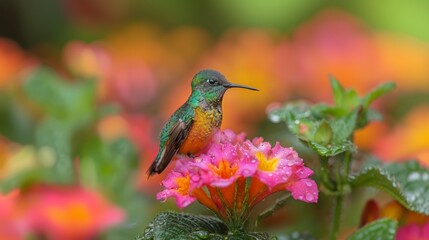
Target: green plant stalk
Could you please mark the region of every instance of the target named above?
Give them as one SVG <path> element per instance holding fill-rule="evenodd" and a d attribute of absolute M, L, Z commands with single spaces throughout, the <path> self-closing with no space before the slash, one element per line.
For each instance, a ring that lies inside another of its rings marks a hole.
<path fill-rule="evenodd" d="M 343 182 L 348 184 L 350 171 L 351 165 L 351 161 L 352 153 L 350 151 L 346 151 L 348 152 L 345 152 L 344 161 L 344 167 Z"/>
<path fill-rule="evenodd" d="M 328 158 L 326 157 L 320 156 L 319 161 L 321 165 L 322 181 L 324 186 L 331 192 L 335 191 L 335 187 L 331 179 L 330 178 L 329 173 Z"/>
<path fill-rule="evenodd" d="M 341 218 L 342 208 L 344 197 L 347 193 L 347 192 L 344 186 L 349 184 L 348 181 L 348 177 L 350 169 L 351 159 L 352 155 L 350 151 L 346 151 L 344 156 L 344 160 L 343 164 L 338 163 L 336 171 L 336 178 L 337 190 L 339 194 L 335 197 L 334 201 L 333 216 L 332 224 L 329 235 L 329 240 L 333 240 L 337 239 L 337 236 L 339 229 L 340 222 Z"/>
<path fill-rule="evenodd" d="M 337 239 L 337 236 L 339 228 L 339 224 L 340 222 L 342 209 L 343 197 L 342 195 L 337 195 L 339 196 L 336 196 L 334 201 L 333 218 L 332 224 L 328 239 L 333 240 Z"/>

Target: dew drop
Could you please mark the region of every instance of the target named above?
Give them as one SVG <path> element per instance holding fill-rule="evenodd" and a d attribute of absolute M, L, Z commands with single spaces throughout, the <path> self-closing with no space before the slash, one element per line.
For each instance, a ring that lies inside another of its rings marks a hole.
<path fill-rule="evenodd" d="M 310 182 L 306 182 L 306 185 L 309 187 L 313 186 L 312 185 L 312 183 Z"/>
<path fill-rule="evenodd" d="M 416 196 L 414 195 L 410 195 L 408 198 L 408 200 L 412 202 L 416 200 Z"/>
<path fill-rule="evenodd" d="M 310 202 L 314 200 L 314 196 L 310 193 L 307 193 L 306 196 L 306 200 Z"/>
<path fill-rule="evenodd" d="M 270 120 L 274 123 L 279 123 L 280 121 L 281 120 L 279 115 L 274 114 L 270 114 L 269 117 Z"/>
<path fill-rule="evenodd" d="M 420 179 L 420 174 L 418 172 L 415 172 L 411 173 L 408 177 L 408 181 L 415 181 Z"/>
<path fill-rule="evenodd" d="M 197 182 L 200 180 L 200 176 L 196 175 L 194 175 L 191 177 L 192 181 Z"/>
<path fill-rule="evenodd" d="M 296 239 L 299 238 L 299 233 L 297 232 L 293 232 L 292 234 L 292 238 Z"/>

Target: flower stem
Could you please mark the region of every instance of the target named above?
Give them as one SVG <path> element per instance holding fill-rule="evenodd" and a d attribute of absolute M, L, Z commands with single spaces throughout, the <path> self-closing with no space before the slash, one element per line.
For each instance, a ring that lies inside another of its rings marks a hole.
<path fill-rule="evenodd" d="M 342 208 L 344 197 L 348 192 L 346 185 L 348 185 L 348 176 L 350 171 L 351 161 L 351 157 L 352 155 L 350 151 L 346 151 L 344 157 L 344 164 L 338 164 L 336 174 L 336 186 L 338 194 L 334 200 L 333 217 L 332 224 L 329 235 L 329 240 L 333 240 L 337 239 L 337 234 L 338 234 L 341 217 Z"/>
<path fill-rule="evenodd" d="M 319 160 L 321 168 L 322 176 L 322 180 L 323 184 L 329 191 L 330 192 L 335 191 L 335 187 L 329 175 L 329 171 L 328 158 L 326 157 L 320 156 Z"/>
<path fill-rule="evenodd" d="M 348 182 L 348 176 L 350 172 L 351 164 L 351 159 L 352 153 L 350 151 L 346 151 L 348 152 L 345 152 L 344 169 L 344 173 L 343 178 L 344 182 Z"/>
<path fill-rule="evenodd" d="M 339 225 L 341 217 L 342 205 L 343 201 L 343 197 L 342 195 L 338 195 L 335 199 L 334 207 L 333 211 L 333 220 L 330 232 L 329 237 L 330 240 L 334 240 L 337 239 L 338 229 L 339 231 Z"/>

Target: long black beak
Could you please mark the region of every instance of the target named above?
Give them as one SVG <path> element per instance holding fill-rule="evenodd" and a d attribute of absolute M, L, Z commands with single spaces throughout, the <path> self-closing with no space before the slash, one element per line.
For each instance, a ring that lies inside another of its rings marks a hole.
<path fill-rule="evenodd" d="M 255 91 L 259 91 L 258 89 L 251 87 L 243 85 L 238 84 L 228 83 L 229 84 L 224 86 L 227 88 L 242 88 L 251 90 Z"/>

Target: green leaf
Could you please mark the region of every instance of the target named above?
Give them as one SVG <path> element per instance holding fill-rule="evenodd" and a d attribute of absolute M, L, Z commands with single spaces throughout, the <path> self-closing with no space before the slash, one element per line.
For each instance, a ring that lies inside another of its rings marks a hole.
<path fill-rule="evenodd" d="M 355 108 L 359 105 L 360 101 L 360 98 L 357 92 L 353 89 L 348 89 L 350 90 L 347 90 L 344 100 L 340 105 L 342 108 L 346 110 L 346 113 L 351 110 Z"/>
<path fill-rule="evenodd" d="M 387 82 L 389 83 L 384 83 L 367 93 L 362 99 L 362 105 L 366 110 L 372 102 L 383 95 L 393 90 L 396 86 L 397 85 L 393 82 Z"/>
<path fill-rule="evenodd" d="M 55 119 L 48 118 L 40 123 L 36 130 L 35 142 L 38 147 L 48 147 L 52 148 L 55 154 L 55 163 L 51 170 L 60 178 L 59 181 L 66 180 L 71 182 L 73 178 L 73 168 L 72 163 L 71 148 L 70 143 L 72 132 L 70 128 L 66 126 L 63 122 Z"/>
<path fill-rule="evenodd" d="M 336 116 L 340 116 L 346 114 L 358 105 L 360 101 L 360 97 L 354 89 L 351 89 L 345 90 L 336 79 L 332 76 L 330 76 L 331 87 L 333 92 L 335 105 L 337 108 L 336 113 L 340 115 L 336 115 Z"/>
<path fill-rule="evenodd" d="M 333 140 L 332 142 L 336 144 L 341 144 L 348 140 L 349 140 L 355 129 L 358 113 L 357 109 L 355 109 L 345 116 L 341 117 L 337 117 L 336 119 L 332 120 L 329 122 L 331 127 L 332 127 L 334 133 Z"/>
<path fill-rule="evenodd" d="M 147 240 L 168 239 L 172 240 L 181 239 L 221 239 L 221 236 L 228 234 L 228 228 L 222 221 L 216 218 L 208 216 L 193 215 L 184 213 L 166 212 L 162 212 L 153 220 L 145 230 L 144 233 L 136 238 L 138 240 Z"/>
<path fill-rule="evenodd" d="M 278 239 L 297 240 L 316 240 L 317 238 L 308 233 L 306 233 L 294 231 L 286 234 L 279 235 L 277 238 Z"/>
<path fill-rule="evenodd" d="M 332 76 L 329 77 L 332 90 L 333 94 L 334 100 L 335 105 L 340 105 L 343 100 L 344 100 L 345 90 L 341 84 Z"/>
<path fill-rule="evenodd" d="M 393 177 L 391 175 L 387 170 L 380 168 L 374 167 L 367 169 L 362 172 L 356 176 L 351 177 L 350 184 L 353 188 L 365 186 L 363 187 L 373 187 L 381 190 L 388 193 L 390 195 L 403 205 L 409 207 L 406 199 L 403 195 L 399 187 L 397 180 Z"/>
<path fill-rule="evenodd" d="M 355 176 L 350 178 L 350 185 L 353 187 L 358 187 L 367 186 L 377 188 L 388 193 L 405 207 L 413 211 L 429 215 L 429 189 L 429 171 L 421 166 L 415 161 L 408 162 L 391 164 L 382 168 L 376 167 L 372 167 Z"/>
<path fill-rule="evenodd" d="M 319 126 L 316 131 L 313 138 L 315 142 L 322 145 L 326 145 L 330 143 L 332 139 L 333 135 L 333 131 L 330 125 L 325 121 L 323 121 Z"/>
<path fill-rule="evenodd" d="M 270 236 L 266 233 L 250 232 L 245 232 L 241 230 L 235 231 L 229 231 L 227 226 L 220 220 L 214 217 L 198 215 L 193 215 L 185 213 L 167 212 L 162 212 L 151 222 L 144 232 L 135 238 L 137 240 L 147 240 L 168 239 L 172 240 L 203 239 L 214 239 L 245 240 L 268 240 Z"/>
<path fill-rule="evenodd" d="M 307 141 L 312 139 L 318 121 L 314 115 L 308 103 L 303 101 L 298 101 L 285 104 L 284 106 L 278 109 L 272 111 L 268 114 L 269 118 L 272 122 L 279 122 L 281 121 L 286 122 L 289 131 L 294 134 L 300 139 L 304 141 Z"/>
<path fill-rule="evenodd" d="M 240 231 L 238 232 L 230 233 L 229 232 L 225 239 L 225 237 L 222 239 L 235 240 L 268 240 L 270 239 L 268 234 L 267 233 L 257 232 L 250 232 L 252 233 Z"/>
<path fill-rule="evenodd" d="M 396 178 L 399 183 L 399 186 L 403 193 L 406 199 L 410 206 L 409 209 L 418 212 L 429 215 L 429 173 L 428 169 L 423 167 L 416 161 L 409 161 L 404 163 L 396 163 L 386 166 L 386 169 L 391 172 L 392 176 Z"/>
<path fill-rule="evenodd" d="M 45 67 L 40 67 L 32 72 L 23 84 L 24 92 L 30 100 L 40 106 L 47 114 L 53 118 L 59 119 L 70 124 L 77 124 L 86 121 L 94 114 L 95 102 L 95 81 L 81 81 L 73 84 L 68 82 L 53 71 Z"/>
<path fill-rule="evenodd" d="M 34 129 L 35 121 L 32 119 L 30 114 L 20 100 L 18 94 L 4 92 L 0 92 L 0 134 L 9 139 L 15 142 L 19 142 L 21 144 L 29 144 L 33 141 Z"/>
<path fill-rule="evenodd" d="M 322 145 L 315 142 L 311 141 L 308 142 L 309 146 L 320 155 L 326 157 L 331 157 L 347 151 L 355 151 L 355 146 L 352 142 L 347 140 L 339 144 L 332 144 L 325 146 Z"/>
<path fill-rule="evenodd" d="M 354 233 L 348 238 L 346 239 L 351 240 L 377 240 L 381 239 L 386 240 L 394 240 L 396 232 L 397 226 L 397 222 L 393 220 L 389 219 L 382 219 L 375 221 L 368 224 Z"/>

